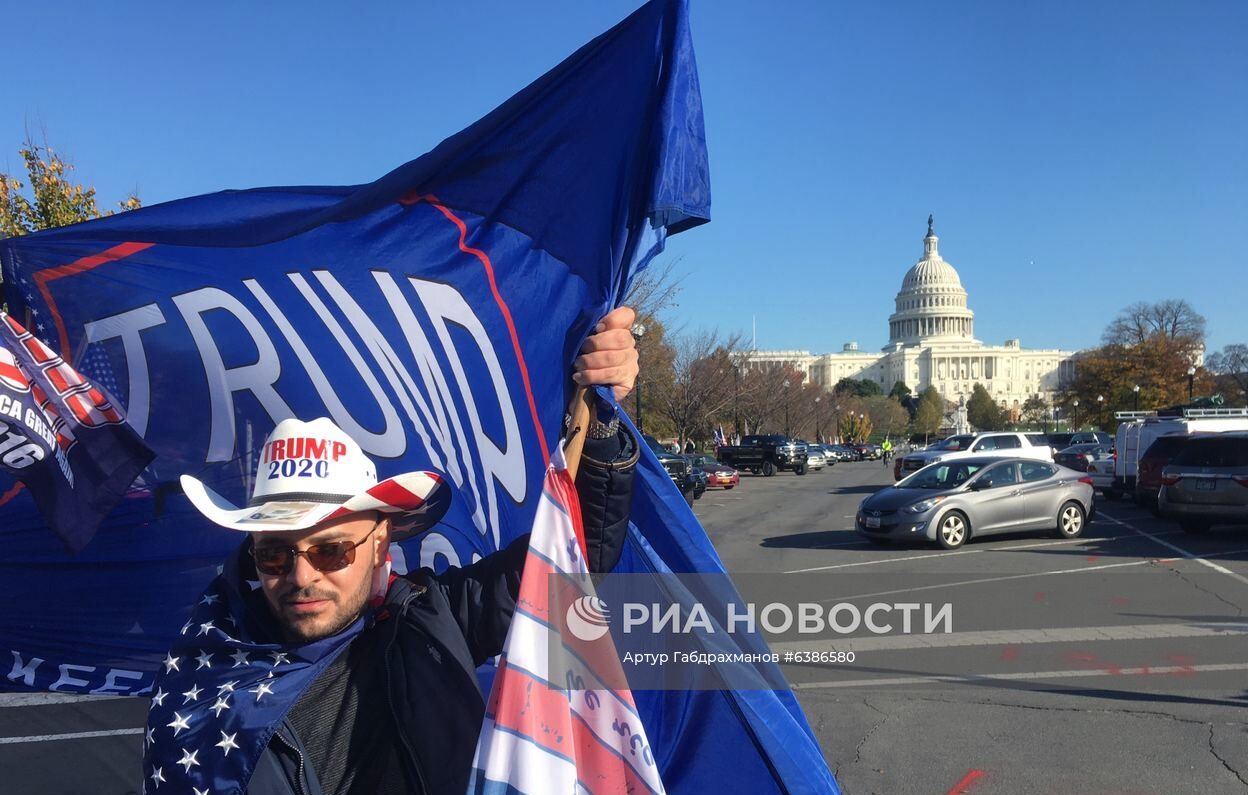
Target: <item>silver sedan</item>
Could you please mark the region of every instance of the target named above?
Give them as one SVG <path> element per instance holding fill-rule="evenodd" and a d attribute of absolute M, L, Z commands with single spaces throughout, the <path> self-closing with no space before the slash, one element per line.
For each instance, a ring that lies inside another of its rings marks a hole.
<path fill-rule="evenodd" d="M 973 457 L 934 463 L 862 501 L 856 519 L 856 531 L 873 542 L 886 543 L 894 539 L 928 539 L 947 549 L 957 549 L 971 537 L 1036 530 L 1054 531 L 1061 538 L 1077 538 L 1094 514 L 1092 480 L 1083 473 L 1035 459 Z"/>

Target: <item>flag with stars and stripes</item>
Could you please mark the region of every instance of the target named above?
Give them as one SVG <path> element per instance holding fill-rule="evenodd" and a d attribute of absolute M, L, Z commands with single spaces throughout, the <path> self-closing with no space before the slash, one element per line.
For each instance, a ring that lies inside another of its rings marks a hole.
<path fill-rule="evenodd" d="M 514 614 L 487 705 L 468 792 L 472 795 L 570 793 L 627 793 L 659 795 L 665 791 L 657 764 L 607 626 L 602 604 L 595 598 L 585 558 L 580 508 L 573 482 L 557 454 L 548 470 L 535 520 Z M 593 632 L 568 628 L 567 610 L 588 604 L 597 610 Z M 559 588 L 550 588 L 553 576 Z"/>
<path fill-rule="evenodd" d="M 121 409 L 98 385 L 84 377 L 12 317 L 0 310 L 0 470 L 11 475 L 29 489 L 45 521 L 72 553 L 81 550 L 95 533 L 102 519 L 117 505 L 140 472 L 152 461 L 154 454 L 128 424 Z"/>
<path fill-rule="evenodd" d="M 278 725 L 307 686 L 349 645 L 365 625 L 362 618 L 344 631 L 320 641 L 293 647 L 257 641 L 248 630 L 246 599 L 259 597 L 251 592 L 260 585 L 241 579 L 235 556 L 202 596 L 163 661 L 154 683 L 143 744 L 144 792 L 202 795 L 245 792 L 257 762 Z"/>

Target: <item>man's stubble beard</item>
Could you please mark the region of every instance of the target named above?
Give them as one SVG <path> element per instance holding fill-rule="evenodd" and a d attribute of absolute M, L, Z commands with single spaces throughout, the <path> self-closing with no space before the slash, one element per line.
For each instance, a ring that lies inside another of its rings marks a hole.
<path fill-rule="evenodd" d="M 334 595 L 325 593 L 316 588 L 297 588 L 283 594 L 276 602 L 281 606 L 291 599 L 326 599 L 334 606 L 328 615 L 320 615 L 300 621 L 274 608 L 273 603 L 269 606 L 280 626 L 287 642 L 296 643 L 309 643 L 338 634 L 352 624 L 362 613 L 367 603 L 372 576 L 364 579 L 358 591 L 346 597 L 347 602 L 340 602 Z M 322 626 L 312 622 L 328 622 Z"/>

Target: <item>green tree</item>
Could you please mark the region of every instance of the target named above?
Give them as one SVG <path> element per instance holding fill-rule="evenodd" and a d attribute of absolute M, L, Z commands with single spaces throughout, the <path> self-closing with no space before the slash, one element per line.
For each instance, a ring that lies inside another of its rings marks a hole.
<path fill-rule="evenodd" d="M 917 410 L 912 425 L 915 434 L 929 435 L 934 434 L 939 430 L 943 421 L 945 412 L 944 401 L 935 387 L 929 385 L 921 394 Z"/>
<path fill-rule="evenodd" d="M 902 381 L 895 382 L 888 396 L 900 402 L 911 395 L 913 393 L 908 386 Z"/>
<path fill-rule="evenodd" d="M 971 425 L 981 430 L 988 431 L 1001 430 L 1005 425 L 1005 416 L 1003 411 L 983 385 L 975 382 L 971 397 L 967 403 L 967 417 Z"/>
<path fill-rule="evenodd" d="M 839 380 L 833 390 L 834 394 L 839 397 L 851 396 L 856 397 L 866 397 L 874 395 L 882 395 L 883 391 L 877 383 L 868 379 L 854 379 L 846 377 Z"/>
<path fill-rule="evenodd" d="M 34 143 L 29 137 L 19 152 L 26 170 L 26 182 L 10 174 L 0 174 L 0 238 L 18 236 L 45 229 L 54 228 L 113 214 L 114 210 L 101 210 L 97 203 L 95 190 L 73 182 L 69 175 L 74 167 L 49 146 Z M 140 199 L 133 194 L 117 204 L 120 211 L 136 209 L 142 205 Z"/>
<path fill-rule="evenodd" d="M 1028 397 L 1023 404 L 1021 408 L 1021 421 L 1026 424 L 1033 425 L 1039 425 L 1045 422 L 1049 414 L 1050 408 L 1048 403 L 1042 395 L 1035 394 Z"/>

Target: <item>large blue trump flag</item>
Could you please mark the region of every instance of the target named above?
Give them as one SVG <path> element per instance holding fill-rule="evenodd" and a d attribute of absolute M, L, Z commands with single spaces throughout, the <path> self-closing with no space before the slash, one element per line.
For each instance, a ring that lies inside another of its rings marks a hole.
<path fill-rule="evenodd" d="M 662 248 L 665 237 L 708 220 L 710 197 L 700 93 L 684 0 L 653 0 L 472 126 L 371 184 L 347 187 L 285 187 L 226 192 L 180 200 L 79 225 L 0 242 L 6 300 L 13 315 L 119 403 L 156 457 L 83 551 L 71 557 L 48 530 L 29 495 L 13 481 L 0 481 L 0 683 L 13 688 L 129 694 L 147 692 L 165 652 L 239 537 L 202 519 L 172 484 L 191 473 L 238 505 L 246 501 L 263 438 L 282 418 L 330 416 L 378 462 L 379 477 L 425 467 L 446 473 L 456 495 L 444 522 L 397 553 L 396 568 L 454 565 L 488 555 L 531 526 L 569 393 L 568 368 L 591 325 L 622 298 L 632 277 Z M 669 792 L 831 792 L 836 788 L 804 718 L 789 692 L 637 692 L 637 704 Z M 635 571 L 721 571 L 715 551 L 651 456 L 643 460 L 630 546 L 621 565 Z"/>

